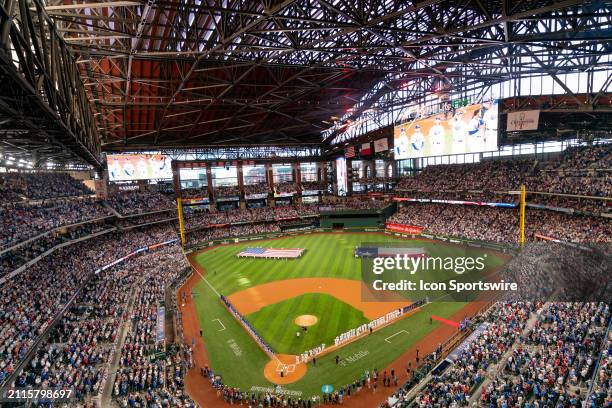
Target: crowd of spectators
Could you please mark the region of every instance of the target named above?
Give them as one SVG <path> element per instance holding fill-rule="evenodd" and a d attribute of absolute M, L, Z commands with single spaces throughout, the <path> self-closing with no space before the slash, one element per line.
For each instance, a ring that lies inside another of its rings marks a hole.
<path fill-rule="evenodd" d="M 245 195 L 246 196 L 258 194 L 268 194 L 272 191 L 267 183 L 259 183 L 257 184 L 244 184 L 243 188 Z"/>
<path fill-rule="evenodd" d="M 121 219 L 118 219 L 117 224 L 120 228 L 126 228 L 149 223 L 154 223 L 166 221 L 173 221 L 178 218 L 176 209 L 172 208 L 164 211 L 160 211 L 152 213 L 140 214 L 134 214 Z"/>
<path fill-rule="evenodd" d="M 510 356 L 493 381 L 483 388 L 480 399 L 482 404 L 497 406 L 523 406 L 528 403 L 540 406 L 570 407 L 582 406 L 584 396 L 579 389 L 589 383 L 594 374 L 595 364 L 610 316 L 609 305 L 602 303 L 548 303 L 539 312 L 534 326 L 512 348 Z"/>
<path fill-rule="evenodd" d="M 261 223 L 259 224 L 249 224 L 245 225 L 215 228 L 198 230 L 187 234 L 187 241 L 189 245 L 197 245 L 212 241 L 253 235 L 257 235 L 280 232 L 280 226 L 276 223 Z"/>
<path fill-rule="evenodd" d="M 582 212 L 586 212 L 594 214 L 603 214 L 612 212 L 612 203 L 607 200 L 583 198 L 576 198 L 563 196 L 549 195 L 529 194 L 526 201 L 530 205 L 535 205 L 569 209 Z"/>
<path fill-rule="evenodd" d="M 414 399 L 415 406 L 467 406 L 471 395 L 484 380 L 488 370 L 498 364 L 506 351 L 516 340 L 521 334 L 533 308 L 533 304 L 515 303 L 498 303 L 476 320 L 482 320 L 485 327 L 456 357 L 451 365 L 441 373 L 433 375 L 423 388 L 416 395 Z"/>
<path fill-rule="evenodd" d="M 421 227 L 429 233 L 502 243 L 506 242 L 518 243 L 519 221 L 518 209 L 508 208 L 498 208 L 485 206 L 420 203 L 411 203 L 400 208 L 398 212 L 389 218 L 388 222 Z M 589 242 L 594 243 L 607 242 L 612 234 L 612 221 L 607 218 L 597 216 L 577 215 L 546 210 L 529 209 L 526 213 L 526 236 L 530 241 L 537 238 L 535 234 L 569 242 Z"/>
<path fill-rule="evenodd" d="M 599 366 L 592 385 L 592 392 L 590 399 L 591 406 L 604 407 L 612 405 L 612 332 L 610 332 L 605 342 L 602 352 L 601 358 L 599 362 Z"/>
<path fill-rule="evenodd" d="M 57 324 L 51 330 L 49 335 L 39 346 L 27 367 L 20 373 L 15 381 L 15 386 L 40 388 L 57 387 L 68 387 L 74 389 L 76 400 L 82 402 L 88 397 L 98 394 L 107 370 L 113 346 L 118 337 L 120 325 L 127 315 L 127 305 L 132 288 L 138 276 L 130 268 L 138 263 L 139 258 L 132 258 L 126 263 L 109 269 L 91 277 L 78 294 L 71 307 L 63 315 Z"/>
<path fill-rule="evenodd" d="M 280 182 L 282 183 L 278 183 L 274 184 L 274 191 L 277 193 L 293 193 L 298 191 L 298 184 L 294 182 Z"/>
<path fill-rule="evenodd" d="M 433 234 L 460 237 L 477 240 L 484 240 L 494 242 L 518 242 L 518 210 L 505 208 L 494 208 L 482 206 L 439 204 L 412 203 L 403 207 L 396 213 L 388 219 L 388 222 L 421 227 L 427 232 Z"/>
<path fill-rule="evenodd" d="M 573 242 L 600 243 L 609 242 L 612 235 L 612 220 L 608 218 L 596 216 L 578 215 L 574 215 L 552 211 L 542 210 L 528 210 L 526 213 L 526 233 L 530 238 L 535 239 L 535 234 L 538 234 L 564 241 Z"/>
<path fill-rule="evenodd" d="M 0 253 L 0 277 L 1 277 L 13 271 L 54 247 L 63 243 L 105 230 L 111 229 L 113 226 L 106 223 L 87 223 L 72 228 L 64 232 L 55 231 L 37 238 L 33 240 Z"/>
<path fill-rule="evenodd" d="M 375 177 L 363 177 L 356 180 L 358 183 L 363 184 L 377 184 L 386 183 L 390 182 L 394 180 L 392 177 L 381 176 L 377 176 Z"/>
<path fill-rule="evenodd" d="M 589 196 L 608 197 L 612 196 L 612 175 L 608 172 L 583 173 L 577 172 L 573 172 L 561 173 L 553 171 L 546 172 L 542 171 L 537 174 L 527 178 L 526 183 L 528 190 L 537 191 L 565 194 L 585 195 Z"/>
<path fill-rule="evenodd" d="M 383 200 L 374 199 L 348 198 L 333 197 L 325 200 L 320 206 L 320 211 L 333 211 L 356 210 L 378 210 L 388 206 L 390 202 Z"/>
<path fill-rule="evenodd" d="M 95 245 L 86 240 L 59 249 L 0 285 L 0 385 L 5 382 L 17 364 L 31 348 L 35 341 L 45 330 L 60 311 L 77 292 L 92 276 L 96 270 L 137 249 L 152 244 L 164 241 L 176 235 L 168 225 L 142 229 L 134 229 L 127 232 L 115 232 L 107 234 L 96 240 Z"/>
<path fill-rule="evenodd" d="M 303 181 L 301 184 L 302 187 L 302 191 L 327 191 L 329 185 L 325 182 L 315 182 L 311 181 L 307 182 L 308 181 Z"/>
<path fill-rule="evenodd" d="M 235 223 L 242 223 L 262 221 L 270 221 L 274 220 L 274 209 L 270 207 L 259 207 L 261 208 L 238 209 L 234 209 L 226 211 L 200 211 L 189 214 L 185 219 L 185 224 L 187 229 L 219 225 L 223 225 Z"/>
<path fill-rule="evenodd" d="M 218 186 L 214 188 L 214 196 L 217 200 L 219 198 L 232 197 L 240 197 L 240 188 L 237 186 Z"/>
<path fill-rule="evenodd" d="M 561 170 L 590 169 L 608 169 L 612 168 L 612 144 L 599 144 L 601 145 L 585 146 L 579 146 L 571 147 L 565 150 L 561 158 L 558 162 L 550 164 L 550 168 L 555 168 Z"/>
<path fill-rule="evenodd" d="M 319 215 L 318 207 L 314 205 L 286 205 L 288 206 L 270 207 L 264 207 L 240 209 L 234 209 L 226 211 L 198 211 L 190 213 L 185 219 L 186 229 L 192 230 L 197 228 L 221 226 L 222 225 L 261 222 L 268 222 L 292 219 L 308 216 Z"/>
<path fill-rule="evenodd" d="M 242 190 L 245 196 L 269 194 L 273 191 L 267 183 L 259 183 L 257 184 L 244 184 Z M 241 197 L 241 189 L 237 186 L 221 186 L 214 189 L 214 195 L 217 198 L 232 197 Z M 182 198 L 197 198 L 208 197 L 208 189 L 205 185 L 205 187 L 182 189 Z M 279 183 L 274 186 L 274 190 L 278 193 L 286 193 L 297 192 L 298 187 L 297 183 Z M 303 190 L 326 190 L 328 186 L 324 183 L 310 182 L 305 182 L 301 185 Z"/>
<path fill-rule="evenodd" d="M 181 190 L 181 194 L 182 198 L 188 199 L 197 198 L 209 198 L 208 186 L 202 186 L 200 187 L 186 188 Z"/>
<path fill-rule="evenodd" d="M 191 352 L 187 345 L 173 345 L 169 348 L 165 348 L 165 332 L 163 338 L 157 328 L 158 308 L 164 304 L 166 292 L 176 278 L 178 273 L 187 267 L 187 262 L 178 245 L 171 245 L 143 259 L 131 272 L 138 276 L 133 297 L 133 302 L 128 323 L 128 332 L 120 351 L 119 367 L 113 385 L 113 397 L 121 407 L 144 406 L 164 406 L 191 407 L 196 406 L 184 391 L 184 376 L 191 363 L 189 356 Z"/>
<path fill-rule="evenodd" d="M 0 204 L 16 202 L 22 201 L 26 198 L 24 194 L 25 194 L 24 189 L 21 182 L 13 177 L 8 177 L 4 175 L 0 175 Z"/>
<path fill-rule="evenodd" d="M 170 209 L 175 207 L 175 203 L 172 194 L 157 192 L 148 192 L 128 191 L 126 192 L 120 192 L 115 195 L 111 196 L 108 200 L 112 207 L 121 214 L 124 215 L 165 210 Z"/>
<path fill-rule="evenodd" d="M 533 168 L 534 160 L 491 160 L 473 164 L 457 164 L 429 166 L 416 176 L 403 178 L 397 183 L 396 190 L 412 190 L 430 192 L 460 190 L 474 190 L 505 191 L 518 189 L 525 179 L 525 174 Z"/>
<path fill-rule="evenodd" d="M 90 195 L 94 193 L 81 181 L 77 180 L 66 173 L 56 172 L 38 172 L 34 173 L 7 173 L 0 176 L 0 202 L 4 203 L 8 202 L 21 201 L 22 199 L 39 200 L 44 200 L 67 197 L 72 197 Z"/>
<path fill-rule="evenodd" d="M 395 407 L 450 407 L 471 406 L 494 407 L 535 407 L 539 406 L 570 407 L 585 406 L 585 392 L 594 377 L 596 384 L 590 406 L 605 406 L 610 402 L 608 369 L 605 349 L 599 373 L 595 372 L 599 351 L 607 340 L 604 336 L 610 320 L 609 304 L 598 302 L 547 303 L 539 302 L 497 302 L 485 312 L 475 317 L 472 322 L 473 327 L 480 326 L 475 337 L 440 372 L 434 371 L 423 385 L 418 385 L 415 392 L 410 393 L 410 387 L 402 387 L 393 396 L 398 400 Z"/>
<path fill-rule="evenodd" d="M 566 150 L 559 159 L 546 161 L 524 160 L 489 160 L 472 164 L 457 164 L 429 166 L 416 176 L 401 178 L 396 188 L 399 191 L 414 191 L 431 192 L 465 190 L 507 191 L 516 190 L 524 183 L 529 191 L 612 197 L 612 175 L 609 170 L 612 166 L 612 144 L 600 145 L 571 148 Z"/>
<path fill-rule="evenodd" d="M 110 211 L 105 207 L 101 201 L 93 199 L 81 199 L 77 200 L 60 200 L 37 204 L 15 203 L 0 205 L 0 250 L 55 228 L 111 215 Z"/>

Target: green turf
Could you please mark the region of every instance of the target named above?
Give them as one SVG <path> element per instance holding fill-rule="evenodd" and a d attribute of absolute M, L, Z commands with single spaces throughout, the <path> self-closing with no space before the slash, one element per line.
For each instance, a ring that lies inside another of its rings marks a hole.
<path fill-rule="evenodd" d="M 354 248 L 365 243 L 388 242 L 406 242 L 425 249 L 430 255 L 455 257 L 481 254 L 480 250 L 456 245 L 419 240 L 406 241 L 392 235 L 374 234 L 336 233 L 332 234 L 303 234 L 274 240 L 245 242 L 232 245 L 220 246 L 196 255 L 196 261 L 206 270 L 206 281 L 202 280 L 194 289 L 200 322 L 211 365 L 222 376 L 225 383 L 245 389 L 255 386 L 270 386 L 262 373 L 268 358 L 218 300 L 215 290 L 227 296 L 244 289 L 272 281 L 308 277 L 331 277 L 357 280 L 361 279 L 360 260 L 353 256 Z M 344 361 L 344 365 L 335 366 L 333 354 L 317 359 L 317 368 L 310 367 L 304 378 L 284 388 L 303 392 L 303 396 L 319 394 L 322 385 L 330 384 L 337 388 L 359 378 L 365 370 L 385 367 L 441 323 L 430 324 L 430 316 L 434 314 L 448 319 L 466 305 L 460 302 L 436 302 L 428 305 L 418 312 L 359 340 L 342 347 L 338 353 L 343 358 L 354 356 Z M 263 308 L 249 317 L 259 333 L 271 344 L 294 353 L 295 330 L 283 330 L 292 325 L 294 317 L 289 311 L 294 307 L 301 308 L 311 315 L 313 306 L 325 314 L 329 309 L 322 295 L 310 294 Z M 307 249 L 302 258 L 294 260 L 237 259 L 235 255 L 247 246 L 258 246 L 282 248 L 300 247 Z M 491 269 L 503 265 L 503 259 L 494 255 L 487 258 L 486 267 Z M 270 313 L 277 307 L 283 308 L 283 312 L 267 318 L 265 313 Z M 322 296 L 319 300 L 308 305 L 313 296 Z M 338 335 L 330 330 L 326 337 Z M 357 327 L 357 323 L 345 326 Z"/>
<path fill-rule="evenodd" d="M 361 280 L 361 261 L 353 255 L 354 248 L 365 243 L 390 243 L 397 242 L 406 243 L 407 241 L 391 235 L 379 234 L 333 233 L 330 234 L 310 234 L 298 235 L 275 240 L 243 242 L 238 244 L 221 246 L 196 254 L 196 261 L 207 271 L 208 280 L 221 294 L 228 296 L 237 291 L 272 281 L 296 278 L 315 277 L 339 278 Z M 300 259 L 284 260 L 255 259 L 237 258 L 236 254 L 245 247 L 260 246 L 282 248 L 307 248 L 305 253 Z M 414 246 L 424 248 L 428 253 L 443 257 L 477 256 L 483 253 L 481 249 L 424 240 L 413 240 Z M 487 268 L 495 268 L 503 263 L 500 258 L 492 256 L 487 258 Z M 440 280 L 445 280 L 440 277 L 431 277 Z"/>
<path fill-rule="evenodd" d="M 337 335 L 368 322 L 362 312 L 330 295 L 324 294 L 306 294 L 265 307 L 260 310 L 245 317 L 276 353 L 291 354 L 299 354 L 322 344 L 331 345 Z M 304 314 L 315 315 L 319 321 L 304 332 L 294 322 L 295 318 Z M 296 333 L 301 333 L 298 337 Z"/>

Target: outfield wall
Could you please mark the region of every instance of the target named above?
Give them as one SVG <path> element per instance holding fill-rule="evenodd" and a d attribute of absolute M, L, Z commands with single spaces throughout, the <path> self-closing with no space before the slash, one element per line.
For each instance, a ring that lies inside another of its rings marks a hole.
<path fill-rule="evenodd" d="M 383 217 L 367 215 L 361 216 L 351 216 L 336 214 L 332 215 L 322 215 L 321 217 L 320 224 L 322 228 L 332 228 L 336 225 L 340 226 L 343 228 L 354 228 L 375 227 L 379 227 L 384 221 Z"/>
<path fill-rule="evenodd" d="M 224 245 L 242 242 L 262 240 L 321 232 L 331 232 L 336 233 L 349 232 L 383 232 L 388 235 L 392 235 L 404 238 L 415 239 L 424 238 L 454 244 L 465 245 L 473 247 L 489 249 L 504 253 L 514 253 L 518 250 L 518 246 L 513 246 L 484 241 L 474 240 L 464 238 L 430 234 L 426 233 L 416 234 L 409 234 L 392 231 L 387 230 L 378 226 L 362 226 L 348 227 L 342 230 L 335 230 L 330 227 L 324 227 L 323 225 L 319 228 L 314 228 L 257 235 L 233 238 L 222 239 L 201 243 L 187 249 L 186 254 L 191 253 L 209 247 L 216 245 Z"/>
<path fill-rule="evenodd" d="M 320 216 L 320 225 L 324 228 L 333 228 L 335 223 L 338 227 L 347 228 L 384 227 L 385 220 L 395 212 L 396 206 L 394 203 L 381 209 L 344 209 L 324 210 L 325 207 L 321 207 Z"/>

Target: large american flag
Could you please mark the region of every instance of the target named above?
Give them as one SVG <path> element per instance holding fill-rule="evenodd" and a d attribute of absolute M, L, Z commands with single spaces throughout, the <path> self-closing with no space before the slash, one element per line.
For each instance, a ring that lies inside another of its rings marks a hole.
<path fill-rule="evenodd" d="M 236 255 L 239 257 L 268 258 L 296 258 L 301 256 L 304 250 L 303 248 L 274 248 L 252 247 L 248 247 Z"/>

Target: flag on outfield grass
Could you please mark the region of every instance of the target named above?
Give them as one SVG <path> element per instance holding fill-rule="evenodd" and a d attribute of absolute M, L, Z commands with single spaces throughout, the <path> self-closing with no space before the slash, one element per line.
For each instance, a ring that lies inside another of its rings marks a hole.
<path fill-rule="evenodd" d="M 249 247 L 239 253 L 238 257 L 270 258 L 296 258 L 301 256 L 304 250 L 303 248 L 273 248 L 253 247 Z"/>
<path fill-rule="evenodd" d="M 355 157 L 355 148 L 354 146 L 350 146 L 345 149 L 345 158 L 351 158 Z"/>

